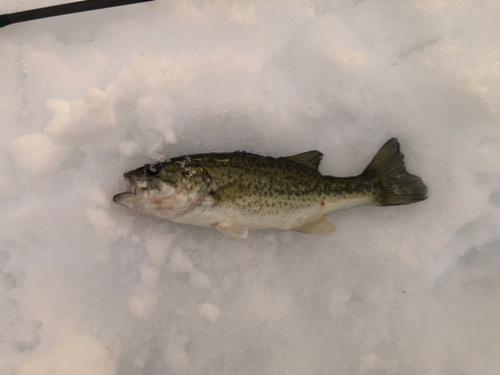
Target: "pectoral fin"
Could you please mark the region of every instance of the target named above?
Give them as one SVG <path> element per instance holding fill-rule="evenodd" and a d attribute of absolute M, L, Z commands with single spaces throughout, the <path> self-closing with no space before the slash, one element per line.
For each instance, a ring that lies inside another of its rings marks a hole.
<path fill-rule="evenodd" d="M 221 222 L 214 226 L 216 229 L 225 234 L 236 238 L 246 238 L 248 234 L 248 228 L 246 225 L 237 223 L 229 222 Z"/>
<path fill-rule="evenodd" d="M 314 221 L 293 229 L 295 231 L 304 233 L 324 235 L 333 233 L 337 230 L 331 220 L 323 216 L 318 221 Z"/>
<path fill-rule="evenodd" d="M 235 189 L 236 184 L 237 186 L 237 181 L 233 181 L 228 183 L 209 193 L 214 200 L 214 205 L 218 205 L 223 204 L 228 201 L 230 202 L 245 194 L 239 189 Z"/>

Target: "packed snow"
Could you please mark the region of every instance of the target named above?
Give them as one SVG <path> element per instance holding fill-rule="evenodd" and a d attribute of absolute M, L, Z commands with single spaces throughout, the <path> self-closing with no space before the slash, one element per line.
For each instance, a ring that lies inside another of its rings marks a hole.
<path fill-rule="evenodd" d="M 16 24 L 0 29 L 0 369 L 1 375 L 257 374 L 440 374 L 500 374 L 500 1 L 490 0 L 354 0 L 160 1 Z M 284 156 L 317 149 L 324 153 L 320 172 L 343 177 L 360 173 L 387 139 L 399 138 L 409 172 L 420 175 L 429 188 L 429 200 L 402 207 L 362 207 L 328 215 L 338 230 L 326 237 L 268 230 L 250 232 L 246 241 L 228 237 L 214 230 L 177 224 L 141 215 L 111 202 L 111 196 L 127 189 L 121 174 L 149 162 L 190 153 L 243 150 L 271 156 Z M 56 0 L 1 0 L 0 14 L 65 2 Z"/>

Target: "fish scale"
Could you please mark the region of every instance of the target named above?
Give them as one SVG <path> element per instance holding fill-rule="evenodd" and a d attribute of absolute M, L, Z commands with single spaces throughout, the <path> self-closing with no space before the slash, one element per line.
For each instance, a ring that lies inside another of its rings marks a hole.
<path fill-rule="evenodd" d="M 192 160 L 197 161 L 211 176 L 216 189 L 227 186 L 224 190 L 224 194 L 220 199 L 220 205 L 236 205 L 242 209 L 255 210 L 269 214 L 279 214 L 286 210 L 302 209 L 309 205 L 321 205 L 321 200 L 328 206 L 334 204 L 339 200 L 371 196 L 373 191 L 372 186 L 369 179 L 360 177 L 342 178 L 323 176 L 317 172 L 285 158 L 276 159 L 257 155 L 249 154 L 247 158 L 232 154 L 205 154 L 198 157 L 193 155 Z M 221 159 L 220 155 L 224 155 L 225 165 L 217 161 Z"/>

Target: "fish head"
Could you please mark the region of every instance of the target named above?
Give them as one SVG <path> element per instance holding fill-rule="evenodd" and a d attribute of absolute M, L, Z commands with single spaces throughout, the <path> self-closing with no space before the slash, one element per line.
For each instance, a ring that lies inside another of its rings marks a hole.
<path fill-rule="evenodd" d="M 113 197 L 114 202 L 144 214 L 167 218 L 172 218 L 194 208 L 201 203 L 208 193 L 211 183 L 210 175 L 202 167 L 195 165 L 188 160 L 177 160 L 153 164 L 147 164 L 137 169 L 127 172 L 123 176 L 128 183 L 128 191 L 118 194 Z"/>

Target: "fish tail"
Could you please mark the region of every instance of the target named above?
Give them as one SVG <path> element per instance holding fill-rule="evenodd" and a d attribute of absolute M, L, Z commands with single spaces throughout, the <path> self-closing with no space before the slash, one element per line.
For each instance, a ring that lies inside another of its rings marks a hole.
<path fill-rule="evenodd" d="M 399 143 L 396 138 L 392 138 L 383 145 L 374 158 L 364 171 L 362 176 L 370 178 L 374 183 L 374 203 L 381 206 L 398 205 L 404 205 L 425 200 L 427 197 L 427 188 L 420 177 L 407 173 L 403 160 L 404 156 L 400 151 Z"/>

